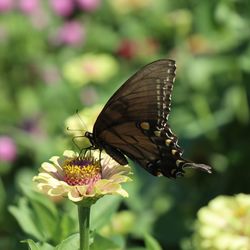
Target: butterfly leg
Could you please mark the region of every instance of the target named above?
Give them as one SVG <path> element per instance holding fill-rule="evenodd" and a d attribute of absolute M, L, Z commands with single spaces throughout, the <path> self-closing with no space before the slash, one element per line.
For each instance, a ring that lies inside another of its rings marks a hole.
<path fill-rule="evenodd" d="M 100 148 L 99 153 L 99 164 L 101 161 L 101 154 L 102 150 Z"/>
<path fill-rule="evenodd" d="M 83 157 L 85 157 L 88 151 L 89 153 L 90 151 L 90 155 L 91 155 L 91 151 L 93 148 L 93 146 L 88 146 L 90 147 L 83 148 L 81 149 L 79 155 L 81 155 L 84 150 Z"/>

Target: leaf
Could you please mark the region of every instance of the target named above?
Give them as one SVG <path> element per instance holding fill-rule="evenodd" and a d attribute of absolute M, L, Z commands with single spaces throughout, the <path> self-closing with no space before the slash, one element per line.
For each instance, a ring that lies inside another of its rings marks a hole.
<path fill-rule="evenodd" d="M 79 248 L 79 233 L 75 233 L 77 234 L 74 234 L 70 236 L 66 239 L 61 242 L 55 249 L 56 250 L 78 250 Z"/>
<path fill-rule="evenodd" d="M 29 247 L 30 250 L 41 250 L 41 249 L 38 245 L 38 244 L 33 241 L 34 240 L 29 239 L 27 240 L 22 241 L 22 243 L 27 243 Z"/>
<path fill-rule="evenodd" d="M 46 203 L 41 203 L 37 201 L 31 200 L 31 203 L 36 220 L 36 224 L 39 229 L 42 233 L 43 232 L 45 238 L 48 239 L 53 239 L 55 235 L 55 231 L 57 227 L 58 223 L 58 218 L 57 214 L 52 213 Z"/>
<path fill-rule="evenodd" d="M 37 225 L 35 222 L 34 214 L 32 210 L 28 207 L 28 200 L 25 198 L 20 198 L 18 204 L 18 206 L 9 206 L 9 210 L 11 214 L 15 217 L 18 223 L 24 232 L 32 236 L 41 241 L 44 241 L 45 239 L 43 234 L 37 226 Z"/>
<path fill-rule="evenodd" d="M 43 198 L 39 193 L 35 196 L 34 192 L 29 192 L 28 196 L 29 200 L 26 198 L 21 198 L 18 203 L 17 207 L 13 206 L 9 206 L 9 210 L 12 214 L 17 220 L 23 231 L 33 236 L 37 239 L 41 241 L 45 241 L 49 239 L 54 239 L 57 227 L 59 221 L 57 211 L 51 206 L 50 201 L 48 202 L 47 198 L 43 196 Z M 28 205 L 31 204 L 32 208 Z M 57 238 L 56 236 L 55 240 L 56 242 Z"/>
<path fill-rule="evenodd" d="M 6 199 L 6 192 L 4 186 L 2 182 L 2 180 L 0 177 L 0 198 L 1 196 L 0 203 L 0 220 L 1 222 L 3 218 L 5 213 L 4 214 Z"/>
<path fill-rule="evenodd" d="M 58 228 L 57 237 L 57 242 L 59 242 L 66 238 L 67 237 L 78 231 L 78 220 L 72 216 L 66 211 L 61 215 L 59 224 Z"/>
<path fill-rule="evenodd" d="M 34 191 L 34 187 L 30 186 L 28 181 L 33 177 L 33 174 L 28 171 L 26 169 L 21 171 L 20 171 L 17 176 L 17 181 L 18 185 L 21 189 L 24 194 L 31 200 L 44 205 L 51 211 L 49 212 L 55 216 L 57 215 L 57 209 L 54 203 L 47 197 L 43 194 L 36 191 Z M 32 176 L 29 178 L 27 177 Z"/>
<path fill-rule="evenodd" d="M 121 201 L 121 198 L 117 196 L 106 196 L 102 198 L 93 206 L 92 205 L 91 217 L 90 222 L 91 220 L 91 225 L 92 229 L 99 229 L 109 221 L 110 221 L 111 216 L 116 212 Z"/>
<path fill-rule="evenodd" d="M 146 234 L 144 238 L 145 240 L 146 249 L 149 250 L 162 250 L 161 246 L 159 244 L 151 235 L 147 234 Z"/>
<path fill-rule="evenodd" d="M 47 243 L 36 243 L 32 240 L 30 239 L 28 239 L 20 242 L 25 243 L 27 243 L 29 245 L 29 249 L 32 250 L 53 250 L 54 248 L 54 247 Z"/>
<path fill-rule="evenodd" d="M 140 247 L 133 247 L 131 248 L 126 249 L 128 250 L 148 250 L 146 248 Z"/>
<path fill-rule="evenodd" d="M 51 244 L 46 243 L 42 243 L 41 246 L 41 250 L 55 250 L 55 247 L 50 245 Z"/>
<path fill-rule="evenodd" d="M 98 234 L 95 234 L 94 241 L 92 245 L 91 243 L 90 250 L 120 250 L 121 248 L 119 246 L 109 239 L 105 238 L 102 236 Z"/>

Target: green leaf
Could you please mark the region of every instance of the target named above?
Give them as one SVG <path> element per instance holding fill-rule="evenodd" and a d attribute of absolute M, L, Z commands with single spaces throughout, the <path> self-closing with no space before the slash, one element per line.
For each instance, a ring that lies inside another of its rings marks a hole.
<path fill-rule="evenodd" d="M 15 217 L 18 223 L 24 232 L 34 237 L 39 240 L 44 241 L 45 239 L 43 234 L 37 226 L 33 211 L 29 208 L 28 204 L 28 200 L 25 198 L 20 198 L 18 204 L 18 206 L 9 206 L 9 210 L 11 214 Z"/>
<path fill-rule="evenodd" d="M 131 248 L 126 249 L 128 250 L 148 250 L 146 248 L 140 247 L 133 247 Z"/>
<path fill-rule="evenodd" d="M 54 203 L 47 197 L 43 194 L 36 191 L 33 190 L 35 189 L 31 186 L 33 185 L 29 185 L 31 179 L 33 175 L 31 172 L 26 169 L 19 171 L 19 172 L 16 178 L 17 178 L 17 182 L 23 193 L 31 200 L 41 204 L 45 205 L 46 207 L 50 212 L 52 214 L 55 216 L 57 215 L 57 209 Z M 29 177 L 30 175 L 30 179 Z"/>
<path fill-rule="evenodd" d="M 94 241 L 92 245 L 91 243 L 90 250 L 119 250 L 120 248 L 119 246 L 114 243 L 114 242 L 98 234 L 95 234 L 94 239 Z"/>
<path fill-rule="evenodd" d="M 66 239 L 61 242 L 55 249 L 56 250 L 75 250 L 79 249 L 79 233 L 75 233 L 77 234 L 74 234 L 70 236 Z"/>
<path fill-rule="evenodd" d="M 12 214 L 17 220 L 23 231 L 33 236 L 37 239 L 41 241 L 45 241 L 49 239 L 57 241 L 57 237 L 55 237 L 56 233 L 57 226 L 59 221 L 57 212 L 54 206 L 52 206 L 50 201 L 45 197 L 38 193 L 27 191 L 29 200 L 26 198 L 22 198 L 20 199 L 17 207 L 13 206 L 9 206 L 9 210 Z M 29 207 L 31 203 L 32 208 Z"/>
<path fill-rule="evenodd" d="M 4 214 L 6 199 L 6 192 L 4 186 L 2 182 L 2 180 L 0 177 L 0 198 L 1 196 L 0 203 L 0 221 L 2 221 L 3 217 L 5 213 Z"/>
<path fill-rule="evenodd" d="M 161 246 L 159 244 L 151 235 L 147 234 L 146 234 L 144 238 L 145 240 L 146 249 L 149 250 L 162 250 Z"/>
<path fill-rule="evenodd" d="M 58 223 L 58 216 L 51 212 L 52 211 L 48 208 L 46 203 L 42 203 L 32 200 L 30 200 L 36 220 L 36 224 L 39 229 L 43 234 L 46 239 L 53 239 L 55 235 L 55 231 L 57 227 Z"/>
<path fill-rule="evenodd" d="M 32 240 L 31 239 L 27 239 L 27 240 L 22 241 L 22 243 L 27 243 L 29 245 L 29 249 L 32 250 L 53 250 L 54 248 L 54 247 L 47 243 L 36 243 Z"/>
<path fill-rule="evenodd" d="M 44 250 L 55 250 L 55 247 L 47 243 L 42 243 L 41 245 L 41 249 Z"/>
<path fill-rule="evenodd" d="M 91 220 L 91 225 L 92 229 L 96 229 L 100 228 L 105 225 L 108 221 L 110 221 L 111 216 L 116 212 L 121 201 L 121 198 L 117 196 L 104 196 L 104 197 L 99 200 L 98 200 L 96 204 L 92 206 L 91 217 L 90 222 Z"/>
<path fill-rule="evenodd" d="M 38 245 L 38 244 L 33 241 L 34 240 L 29 239 L 27 240 L 22 241 L 22 243 L 27 243 L 29 247 L 30 250 L 41 250 L 41 249 Z"/>
<path fill-rule="evenodd" d="M 79 230 L 78 220 L 75 218 L 70 214 L 66 211 L 65 211 L 61 217 L 60 216 L 60 220 L 57 235 L 57 242 L 59 242 L 61 241 L 70 235 L 71 235 Z"/>

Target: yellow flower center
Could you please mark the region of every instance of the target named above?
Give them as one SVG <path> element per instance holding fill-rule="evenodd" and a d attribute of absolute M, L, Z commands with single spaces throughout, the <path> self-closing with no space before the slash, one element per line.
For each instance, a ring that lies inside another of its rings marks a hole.
<path fill-rule="evenodd" d="M 64 175 L 64 181 L 68 183 L 68 184 L 72 186 L 79 185 L 93 185 L 97 180 L 101 179 L 101 167 L 98 161 L 97 161 L 90 157 L 82 158 L 84 157 L 76 157 L 78 158 L 69 159 L 65 161 L 63 165 Z"/>

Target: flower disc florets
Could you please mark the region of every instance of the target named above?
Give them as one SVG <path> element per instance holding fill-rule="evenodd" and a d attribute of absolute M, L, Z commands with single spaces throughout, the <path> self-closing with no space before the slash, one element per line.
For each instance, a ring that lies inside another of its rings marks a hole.
<path fill-rule="evenodd" d="M 64 181 L 70 185 L 72 186 L 79 185 L 87 185 L 92 184 L 101 179 L 101 169 L 100 162 L 90 157 L 75 157 L 77 158 L 70 159 L 65 161 L 62 167 L 64 171 Z"/>

